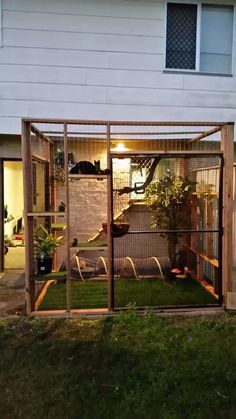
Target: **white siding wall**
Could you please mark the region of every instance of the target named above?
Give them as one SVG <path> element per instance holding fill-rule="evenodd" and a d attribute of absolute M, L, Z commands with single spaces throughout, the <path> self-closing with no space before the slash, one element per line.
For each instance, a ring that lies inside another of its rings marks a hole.
<path fill-rule="evenodd" d="M 236 71 L 233 77 L 223 77 L 186 74 L 163 74 L 165 42 L 165 0 L 7 0 L 0 0 L 2 4 L 2 41 L 0 48 L 0 133 L 20 133 L 20 118 L 25 116 L 97 119 L 154 120 L 219 120 L 236 121 Z M 234 0 L 220 4 L 234 4 Z"/>

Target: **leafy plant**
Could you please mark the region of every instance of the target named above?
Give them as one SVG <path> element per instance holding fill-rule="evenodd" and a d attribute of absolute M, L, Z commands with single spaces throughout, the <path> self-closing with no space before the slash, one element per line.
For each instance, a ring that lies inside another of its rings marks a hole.
<path fill-rule="evenodd" d="M 193 182 L 186 177 L 173 175 L 170 171 L 167 171 L 166 175 L 160 179 L 153 182 L 146 188 L 146 204 L 153 210 L 153 214 L 151 226 L 154 228 L 158 228 L 164 230 L 170 230 L 170 232 L 164 233 L 161 235 L 167 238 L 168 244 L 168 251 L 171 267 L 175 267 L 176 263 L 176 247 L 179 241 L 180 233 L 173 230 L 179 230 L 188 229 L 190 226 L 190 192 L 194 190 L 195 182 Z"/>
<path fill-rule="evenodd" d="M 53 158 L 55 167 L 52 175 L 52 178 L 55 182 L 55 186 L 57 187 L 64 186 L 65 182 L 65 173 L 64 162 L 65 160 L 64 151 L 57 149 L 55 152 L 55 153 Z"/>
<path fill-rule="evenodd" d="M 36 257 L 38 257 L 43 253 L 45 258 L 51 258 L 55 252 L 56 248 L 62 245 L 63 236 L 57 237 L 56 237 L 51 233 L 41 224 L 40 225 L 35 234 L 34 239 L 34 245 Z"/>
<path fill-rule="evenodd" d="M 202 220 L 204 216 L 205 204 L 211 204 L 214 202 L 214 198 L 218 197 L 218 195 L 214 190 L 215 185 L 214 185 L 211 183 L 205 183 L 204 180 L 201 180 L 201 182 L 198 182 L 196 189 L 198 199 L 198 205 L 200 209 L 200 217 Z"/>
<path fill-rule="evenodd" d="M 57 149 L 54 155 L 54 162 L 56 166 L 64 167 L 64 152 L 62 150 L 58 149 Z"/>

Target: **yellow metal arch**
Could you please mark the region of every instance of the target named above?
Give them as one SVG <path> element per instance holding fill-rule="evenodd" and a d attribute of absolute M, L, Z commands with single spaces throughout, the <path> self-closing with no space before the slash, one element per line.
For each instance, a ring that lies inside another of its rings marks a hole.
<path fill-rule="evenodd" d="M 80 266 L 80 260 L 79 256 L 76 255 L 75 257 L 76 257 L 77 266 L 80 277 L 83 282 L 85 280 L 82 274 L 82 272 Z"/>
<path fill-rule="evenodd" d="M 134 275 L 137 280 L 139 280 L 139 278 L 136 271 L 134 263 L 132 259 L 133 258 L 127 257 L 126 256 L 125 260 L 129 261 L 131 265 Z"/>
<path fill-rule="evenodd" d="M 154 256 L 150 258 L 152 259 L 150 260 L 154 260 L 156 263 L 159 270 L 161 276 L 163 280 L 165 280 L 161 266 L 161 265 L 157 257 Z"/>
<path fill-rule="evenodd" d="M 107 277 L 108 275 L 108 270 L 106 262 L 103 256 L 100 256 L 98 259 L 98 265 L 100 260 L 101 260 L 105 270 Z"/>

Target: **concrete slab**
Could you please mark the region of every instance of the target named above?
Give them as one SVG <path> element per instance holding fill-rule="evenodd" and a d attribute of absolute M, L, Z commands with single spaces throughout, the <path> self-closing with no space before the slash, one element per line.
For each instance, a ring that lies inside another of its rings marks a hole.
<path fill-rule="evenodd" d="M 25 280 L 24 271 L 22 270 L 6 270 L 4 274 L 0 279 L 0 286 L 4 286 L 8 288 L 15 289 L 22 289 L 24 288 Z"/>
<path fill-rule="evenodd" d="M 25 296 L 24 283 L 25 279 L 23 270 L 8 270 L 0 274 L 0 315 L 22 315 L 25 310 Z"/>

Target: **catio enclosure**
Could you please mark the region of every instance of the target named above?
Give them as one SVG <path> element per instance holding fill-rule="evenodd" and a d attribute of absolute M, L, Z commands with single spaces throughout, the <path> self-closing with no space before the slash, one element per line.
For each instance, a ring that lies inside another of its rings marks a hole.
<path fill-rule="evenodd" d="M 216 306 L 226 304 L 227 292 L 231 290 L 232 250 L 233 123 L 129 122 L 32 119 L 23 119 L 22 124 L 22 149 L 24 168 L 24 175 L 26 266 L 26 298 L 27 312 L 50 313 L 67 313 L 104 312 L 136 305 L 140 310 L 146 307 L 163 308 Z"/>

